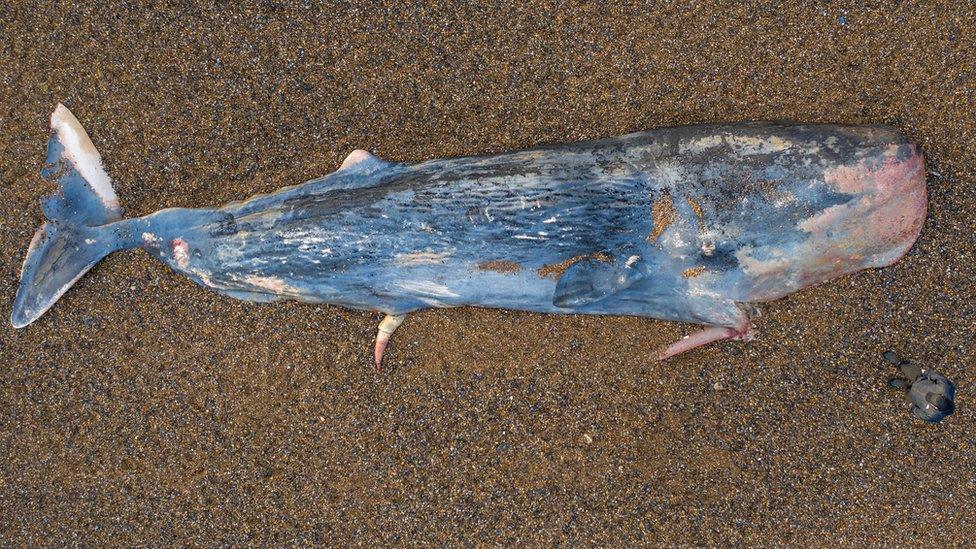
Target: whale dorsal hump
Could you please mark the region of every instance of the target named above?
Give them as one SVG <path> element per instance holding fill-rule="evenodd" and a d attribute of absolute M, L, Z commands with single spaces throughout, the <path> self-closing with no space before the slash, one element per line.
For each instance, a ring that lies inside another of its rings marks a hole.
<path fill-rule="evenodd" d="M 349 168 L 369 160 L 382 162 L 382 160 L 365 150 L 360 149 L 356 149 L 349 154 L 343 161 L 339 169 L 342 170 Z"/>

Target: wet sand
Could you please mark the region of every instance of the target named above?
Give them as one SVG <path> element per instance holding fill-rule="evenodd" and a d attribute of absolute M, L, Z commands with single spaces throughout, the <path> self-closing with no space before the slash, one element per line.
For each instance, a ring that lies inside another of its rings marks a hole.
<path fill-rule="evenodd" d="M 370 351 L 379 315 L 326 306 L 241 303 L 197 287 L 139 250 L 115 254 L 94 268 L 49 313 L 23 331 L 0 323 L 0 540 L 5 545 L 341 543 L 543 545 L 698 544 L 967 544 L 976 532 L 976 431 L 972 404 L 976 335 L 976 16 L 966 2 L 880 3 L 876 10 L 794 1 L 773 8 L 704 2 L 691 10 L 670 4 L 634 8 L 526 3 L 472 7 L 426 3 L 359 9 L 265 2 L 238 9 L 199 9 L 176 2 L 167 14 L 18 1 L 0 5 L 0 237 L 0 317 L 8 318 L 24 252 L 41 218 L 38 198 L 52 190 L 36 176 L 44 157 L 50 111 L 62 101 L 80 118 L 101 153 L 127 215 L 143 215 L 165 207 L 214 205 L 329 173 L 357 146 L 398 161 L 510 150 L 539 144 L 605 137 L 664 125 L 757 119 L 894 124 L 922 145 L 929 165 L 930 210 L 923 234 L 912 252 L 894 267 L 849 276 L 764 306 L 757 341 L 712 346 L 661 364 L 650 361 L 654 350 L 692 330 L 690 326 L 629 318 L 552 316 L 468 308 L 412 314 L 394 337 L 382 374 L 373 372 Z M 941 370 L 958 384 L 958 412 L 939 426 L 916 421 L 885 381 L 891 372 L 879 356 L 890 346 Z"/>

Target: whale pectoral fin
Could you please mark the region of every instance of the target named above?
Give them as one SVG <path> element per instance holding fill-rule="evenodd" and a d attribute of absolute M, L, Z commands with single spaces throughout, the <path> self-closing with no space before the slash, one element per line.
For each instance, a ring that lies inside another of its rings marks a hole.
<path fill-rule="evenodd" d="M 394 315 L 387 314 L 380 323 L 378 329 L 374 347 L 374 360 L 377 371 L 380 369 L 384 352 L 392 335 L 406 318 L 406 314 Z"/>
<path fill-rule="evenodd" d="M 619 266 L 602 260 L 598 258 L 592 258 L 579 261 L 572 265 L 559 277 L 553 297 L 553 304 L 558 307 L 571 308 L 594 304 L 631 286 L 642 277 L 638 270 Z"/>

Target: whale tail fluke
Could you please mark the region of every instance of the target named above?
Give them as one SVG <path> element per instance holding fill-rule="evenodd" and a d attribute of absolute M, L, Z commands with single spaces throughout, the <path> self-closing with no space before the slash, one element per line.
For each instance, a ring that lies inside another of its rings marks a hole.
<path fill-rule="evenodd" d="M 103 169 L 100 156 L 83 127 L 66 107 L 59 105 L 51 116 L 51 134 L 46 162 L 40 174 L 42 178 L 58 185 L 58 191 L 42 200 L 42 209 L 47 220 L 34 235 L 21 271 L 21 280 L 12 311 L 11 322 L 17 328 L 24 327 L 38 318 L 49 308 L 86 272 L 96 263 L 117 248 L 114 234 L 98 227 L 120 220 L 122 213 L 110 179 Z"/>

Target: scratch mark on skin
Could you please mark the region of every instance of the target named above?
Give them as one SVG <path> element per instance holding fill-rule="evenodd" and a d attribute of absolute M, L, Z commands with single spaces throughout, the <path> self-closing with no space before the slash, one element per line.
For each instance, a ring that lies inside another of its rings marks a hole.
<path fill-rule="evenodd" d="M 493 261 L 480 262 L 477 266 L 479 270 L 486 271 L 509 274 L 510 273 L 515 273 L 521 271 L 522 267 L 519 263 L 513 261 L 503 260 L 491 260 Z"/>
<path fill-rule="evenodd" d="M 576 256 L 555 264 L 547 264 L 537 270 L 538 275 L 542 278 L 549 278 L 557 281 L 567 269 L 578 262 L 586 260 L 593 259 L 607 263 L 611 263 L 612 259 L 607 253 L 600 252 L 593 254 L 588 254 Z"/>
<path fill-rule="evenodd" d="M 447 287 L 439 283 L 423 280 L 407 280 L 396 283 L 397 287 L 404 290 L 417 293 L 423 295 L 438 298 L 455 298 L 460 295 L 452 291 Z"/>
<path fill-rule="evenodd" d="M 647 241 L 652 242 L 656 242 L 661 235 L 674 221 L 676 214 L 674 206 L 669 193 L 665 190 L 661 196 L 654 203 L 652 207 L 652 213 L 653 227 L 652 232 L 647 236 Z"/>
<path fill-rule="evenodd" d="M 300 292 L 297 289 L 289 285 L 279 278 L 253 275 L 249 275 L 244 278 L 244 282 L 250 285 L 267 290 L 277 294 L 295 294 Z"/>
<path fill-rule="evenodd" d="M 451 254 L 447 252 L 440 252 L 422 251 L 420 252 L 405 253 L 397 254 L 394 258 L 394 264 L 398 266 L 433 265 L 442 263 L 447 259 L 451 257 Z"/>

